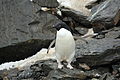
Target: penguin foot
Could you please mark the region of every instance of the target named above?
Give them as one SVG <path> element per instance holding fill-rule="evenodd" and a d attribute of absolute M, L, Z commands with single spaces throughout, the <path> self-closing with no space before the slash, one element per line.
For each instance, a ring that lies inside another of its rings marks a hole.
<path fill-rule="evenodd" d="M 72 69 L 74 68 L 69 64 L 68 63 L 67 68 Z"/>
<path fill-rule="evenodd" d="M 63 65 L 59 64 L 58 63 L 58 68 L 61 69 L 62 69 Z"/>

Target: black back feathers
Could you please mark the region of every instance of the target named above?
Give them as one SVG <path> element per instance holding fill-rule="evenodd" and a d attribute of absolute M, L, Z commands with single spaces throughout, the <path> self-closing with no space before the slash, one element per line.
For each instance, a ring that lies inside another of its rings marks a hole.
<path fill-rule="evenodd" d="M 70 31 L 71 32 L 72 31 L 70 27 L 65 23 L 64 22 L 60 22 L 58 23 L 54 25 L 53 24 L 53 28 L 56 28 L 58 31 L 62 28 L 64 28 Z"/>

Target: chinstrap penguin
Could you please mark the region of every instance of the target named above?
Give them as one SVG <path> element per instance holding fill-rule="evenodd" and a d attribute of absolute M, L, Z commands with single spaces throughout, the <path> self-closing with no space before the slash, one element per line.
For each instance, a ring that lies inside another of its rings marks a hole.
<path fill-rule="evenodd" d="M 73 36 L 71 32 L 71 28 L 70 30 L 69 26 L 67 26 L 64 22 L 60 22 L 56 24 L 53 26 L 53 27 L 57 29 L 56 39 L 55 44 L 55 54 L 58 65 L 58 69 L 59 67 L 61 69 L 63 66 L 61 62 L 64 61 L 65 61 L 69 64 L 67 64 L 67 68 L 73 69 L 73 66 L 72 68 L 71 63 L 74 57 L 75 53 L 75 42 Z"/>

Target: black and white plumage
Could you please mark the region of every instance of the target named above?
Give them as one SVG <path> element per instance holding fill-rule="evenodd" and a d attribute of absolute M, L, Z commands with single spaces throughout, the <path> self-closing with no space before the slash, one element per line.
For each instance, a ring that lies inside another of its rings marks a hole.
<path fill-rule="evenodd" d="M 53 25 L 53 27 L 54 29 L 55 27 L 58 32 L 61 28 L 63 28 L 71 32 L 72 34 L 72 30 L 66 23 L 62 22 L 58 22 L 57 24 Z"/>
<path fill-rule="evenodd" d="M 71 61 L 72 61 L 75 54 L 75 42 L 71 32 L 70 33 L 70 29 L 69 26 L 65 26 L 67 25 L 63 22 L 59 22 L 61 23 L 57 23 L 57 24 L 53 26 L 57 29 L 56 39 L 55 46 L 55 54 L 58 65 L 58 68 L 62 68 L 63 66 L 61 63 L 61 61 L 67 61 L 68 65 L 67 63 L 67 68 L 68 68 L 72 69 L 73 67 L 71 65 Z"/>

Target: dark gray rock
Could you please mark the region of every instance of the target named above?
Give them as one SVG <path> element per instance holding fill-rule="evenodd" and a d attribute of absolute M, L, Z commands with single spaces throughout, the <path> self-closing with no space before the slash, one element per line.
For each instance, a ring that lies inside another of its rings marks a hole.
<path fill-rule="evenodd" d="M 115 77 L 116 78 L 120 79 L 120 61 L 117 62 L 112 65 L 112 73 Z"/>
<path fill-rule="evenodd" d="M 1 76 L 0 75 L 0 80 L 3 80 Z"/>
<path fill-rule="evenodd" d="M 91 27 L 91 23 L 87 20 L 87 16 L 86 16 L 81 12 L 73 10 L 67 9 L 61 9 L 63 16 L 70 17 L 77 22 L 83 25 L 83 26 L 90 27 Z"/>
<path fill-rule="evenodd" d="M 75 68 L 76 65 L 74 64 L 71 65 L 74 66 L 74 69 L 70 70 L 72 69 L 68 69 L 64 66 L 62 69 L 58 69 L 57 66 L 57 61 L 55 60 L 44 60 L 42 61 L 38 61 L 34 64 L 30 66 L 30 68 L 23 70 L 14 69 L 8 70 L 4 70 L 0 71 L 0 74 L 1 78 L 6 79 L 6 78 L 12 80 L 91 80 L 93 78 L 101 79 L 102 80 L 107 79 L 109 80 L 111 77 L 112 79 L 116 77 L 115 76 L 111 74 L 109 73 L 111 72 L 109 72 L 111 68 L 107 66 L 108 67 L 98 67 L 98 68 L 87 71 L 84 71 L 80 69 Z M 118 79 L 117 77 L 116 79 Z"/>
<path fill-rule="evenodd" d="M 116 80 L 113 75 L 112 75 L 109 73 L 104 73 L 106 74 L 103 74 L 102 78 L 101 76 L 99 80 Z"/>
<path fill-rule="evenodd" d="M 98 67 L 98 68 L 87 71 L 85 71 L 88 76 L 88 77 L 93 78 L 100 78 L 104 73 L 108 73 L 110 69 L 109 67 Z"/>
<path fill-rule="evenodd" d="M 1 80 L 17 80 L 17 77 L 15 76 L 19 76 L 16 74 L 20 71 L 16 68 L 14 69 L 12 69 L 8 71 L 9 70 L 4 70 L 0 71 L 0 74 Z"/>
<path fill-rule="evenodd" d="M 120 39 L 118 38 L 117 38 L 120 34 L 120 28 L 118 27 L 107 31 L 106 35 L 105 33 L 105 38 L 100 39 L 96 39 L 94 38 L 86 40 L 88 41 L 88 44 L 87 44 L 84 42 L 80 40 L 77 40 L 76 43 L 76 53 L 75 58 L 76 58 L 78 63 L 85 63 L 89 65 L 90 66 L 98 66 L 102 65 L 109 64 L 113 63 L 119 60 L 120 60 Z"/>
<path fill-rule="evenodd" d="M 88 42 L 88 44 L 85 43 L 85 42 L 78 40 L 76 42 L 77 46 L 76 47 L 76 52 L 75 59 L 76 61 L 73 60 L 72 65 L 74 68 L 73 70 L 67 69 L 65 65 L 63 69 L 58 69 L 56 60 L 48 60 L 38 61 L 33 65 L 29 66 L 31 67 L 27 69 L 29 70 L 24 70 L 16 73 L 18 74 L 16 75 L 13 73 L 10 74 L 12 75 L 6 78 L 16 78 L 17 76 L 17 79 L 31 79 L 36 80 L 40 79 L 51 80 L 59 80 L 57 79 L 64 80 L 62 79 L 69 80 L 79 80 L 79 79 L 83 80 L 87 78 L 107 79 L 111 78 L 112 80 L 113 78 L 118 79 L 119 75 L 119 64 L 114 64 L 119 61 L 120 61 L 120 39 L 118 38 L 120 34 L 120 28 L 118 27 L 116 27 L 109 30 L 106 30 L 105 38 L 99 39 L 91 38 L 87 40 Z M 90 66 L 92 68 L 88 71 L 85 71 L 85 72 L 80 69 L 82 69 L 79 64 L 82 64 L 80 63 L 84 63 Z M 111 74 L 110 72 L 111 72 L 115 74 L 116 69 L 118 72 L 117 71 L 116 75 Z M 114 33 L 115 35 L 113 36 L 109 36 L 112 35 Z M 99 66 L 103 66 L 104 67 L 99 67 Z M 95 69 L 93 68 L 98 67 Z M 1 72 L 2 73 L 6 71 Z M 109 74 L 104 74 L 107 73 Z M 9 74 L 8 72 L 7 74 Z M 3 77 L 2 75 L 1 77 Z M 109 34 L 110 33 L 112 34 Z M 114 69 L 111 69 L 112 68 Z M 14 76 L 16 77 L 13 77 Z"/>
<path fill-rule="evenodd" d="M 87 74 L 81 70 L 79 69 L 75 69 L 71 70 L 64 67 L 63 69 L 59 69 L 57 68 L 57 64 L 55 60 L 47 60 L 43 61 L 38 61 L 33 65 L 29 68 L 32 70 L 31 74 L 32 72 L 32 76 L 28 78 L 33 78 L 35 80 L 43 79 L 46 80 L 83 80 L 87 78 Z M 26 78 L 20 78 L 23 79 L 28 79 Z M 27 74 L 24 74 L 25 77 Z"/>
<path fill-rule="evenodd" d="M 32 39 L 32 40 L 24 41 L 26 42 L 17 43 L 13 45 L 5 46 L 7 47 L 0 48 L 0 54 L 1 52 L 0 57 L 0 63 L 13 61 L 18 60 L 24 59 L 29 56 L 32 56 L 33 55 L 37 52 L 42 48 L 44 47 L 48 47 L 52 40 L 47 39 L 49 40 L 34 39 Z"/>
<path fill-rule="evenodd" d="M 90 74 L 87 74 L 83 71 L 79 69 L 74 68 L 74 69 L 71 70 L 66 68 L 65 66 L 63 69 L 59 69 L 57 68 L 57 64 L 56 60 L 44 60 L 42 61 L 38 61 L 34 64 L 29 67 L 28 69 L 20 70 L 16 69 L 4 70 L 0 71 L 0 77 L 4 79 L 5 78 L 12 80 L 30 80 L 28 79 L 33 80 L 84 80 L 88 77 L 86 76 L 90 76 Z M 74 66 L 73 63 L 72 65 Z"/>
<path fill-rule="evenodd" d="M 85 80 L 87 77 L 86 73 L 82 72 L 81 71 L 76 69 L 72 70 L 68 69 L 62 69 L 60 70 L 54 70 L 50 72 L 46 79 L 47 80 Z"/>
<path fill-rule="evenodd" d="M 98 5 L 97 5 L 91 9 L 93 10 L 91 11 L 92 15 L 88 17 L 88 20 L 91 21 L 96 28 L 103 29 L 104 27 L 104 29 L 113 27 L 115 25 L 119 22 L 120 18 L 120 14 L 119 16 L 120 13 L 119 8 L 120 10 L 120 6 L 119 3 L 120 5 L 120 0 L 107 0 L 103 2 Z"/>
<path fill-rule="evenodd" d="M 59 5 L 57 1 L 58 0 L 33 0 L 33 3 L 35 3 L 42 7 L 46 7 L 53 8 L 60 6 Z"/>
<path fill-rule="evenodd" d="M 86 8 L 90 9 L 99 4 L 107 0 L 95 0 L 97 1 L 92 1 L 85 6 Z"/>
<path fill-rule="evenodd" d="M 28 78 L 32 77 L 32 73 L 33 75 L 32 70 L 26 69 L 28 70 L 19 71 L 18 75 L 16 76 L 18 80 L 24 79 L 28 79 Z"/>
<path fill-rule="evenodd" d="M 0 21 L 0 54 L 0 63 L 12 61 L 23 59 L 34 54 L 40 50 L 42 48 L 47 48 L 52 40 L 54 39 L 54 36 L 55 30 L 51 28 L 52 25 L 60 21 L 58 18 L 53 15 L 46 13 L 48 12 L 38 11 L 40 12 L 36 13 L 37 8 L 39 8 L 39 6 L 37 6 L 28 0 L 17 0 L 13 1 L 7 0 L 1 0 L 0 3 Z M 34 11 L 35 9 L 35 13 Z"/>

